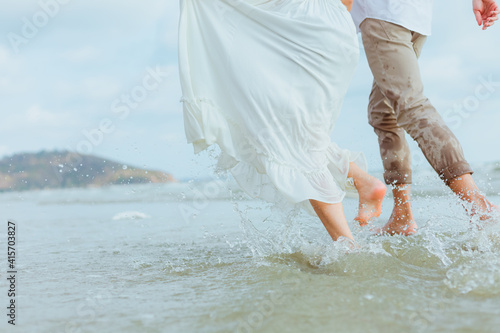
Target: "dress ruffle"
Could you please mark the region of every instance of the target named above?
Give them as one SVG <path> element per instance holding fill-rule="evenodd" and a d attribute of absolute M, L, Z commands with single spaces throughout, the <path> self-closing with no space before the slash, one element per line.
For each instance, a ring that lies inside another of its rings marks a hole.
<path fill-rule="evenodd" d="M 196 154 L 216 143 L 222 152 L 217 165 L 218 169 L 229 171 L 245 193 L 254 198 L 259 198 L 269 202 L 280 202 L 284 199 L 291 203 L 298 204 L 310 214 L 315 214 L 308 199 L 312 199 L 327 203 L 341 203 L 346 194 L 357 195 L 352 179 L 348 177 L 349 163 L 353 162 L 364 171 L 368 168 L 364 154 L 343 149 L 333 142 L 323 151 L 325 163 L 314 170 L 304 170 L 285 162 L 269 156 L 249 144 L 243 149 L 239 150 L 235 146 L 234 142 L 246 142 L 250 141 L 243 138 L 237 124 L 231 124 L 216 105 L 206 98 L 200 98 L 188 100 L 183 98 L 184 110 L 184 119 L 188 143 L 192 143 Z"/>

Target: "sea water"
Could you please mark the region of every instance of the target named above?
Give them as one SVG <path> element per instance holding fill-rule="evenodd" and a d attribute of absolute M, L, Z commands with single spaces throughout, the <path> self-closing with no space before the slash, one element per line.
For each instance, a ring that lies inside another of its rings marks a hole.
<path fill-rule="evenodd" d="M 435 177 L 421 175 L 414 186 L 413 212 L 420 228 L 418 234 L 410 237 L 374 235 L 368 228 L 361 228 L 350 222 L 359 248 L 354 250 L 345 242 L 333 243 L 317 218 L 282 206 L 277 207 L 247 197 L 233 184 L 222 179 L 160 185 L 118 186 L 102 188 L 0 193 L 0 243 L 2 264 L 0 286 L 1 332 L 14 331 L 8 321 L 7 240 L 7 225 L 9 220 L 16 224 L 16 328 L 21 332 L 204 332 L 500 332 L 500 227 L 496 223 L 480 229 L 472 227 L 461 205 Z M 500 204 L 500 175 L 493 168 L 479 178 L 480 185 L 495 204 Z M 349 222 L 355 217 L 357 202 L 355 198 L 346 198 L 344 205 Z M 382 216 L 372 223 L 378 227 L 386 222 L 392 209 L 391 198 L 386 199 Z"/>

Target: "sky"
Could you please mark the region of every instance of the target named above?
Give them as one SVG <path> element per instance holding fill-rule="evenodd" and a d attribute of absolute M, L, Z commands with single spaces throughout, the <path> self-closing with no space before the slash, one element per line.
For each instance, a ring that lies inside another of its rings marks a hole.
<path fill-rule="evenodd" d="M 177 58 L 178 0 L 35 0 L 0 0 L 0 158 L 16 153 L 55 149 L 86 152 L 134 166 L 167 171 L 179 179 L 210 177 L 213 162 L 207 153 L 195 157 L 192 147 L 185 141 Z M 426 94 L 442 115 L 462 143 L 467 159 L 474 165 L 500 160 L 500 23 L 484 32 L 476 24 L 471 8 L 471 1 L 437 0 L 434 7 L 433 34 L 426 43 L 420 61 Z M 370 170 L 381 170 L 377 139 L 367 121 L 367 106 L 372 77 L 362 49 L 360 61 L 332 137 L 341 147 L 366 153 Z M 414 167 L 421 168 L 427 165 L 417 147 L 412 143 Z"/>

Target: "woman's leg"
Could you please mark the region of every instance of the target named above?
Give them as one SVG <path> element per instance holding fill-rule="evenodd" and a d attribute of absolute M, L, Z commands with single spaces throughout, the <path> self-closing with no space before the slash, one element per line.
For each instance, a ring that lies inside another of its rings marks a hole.
<path fill-rule="evenodd" d="M 382 207 L 382 203 L 386 193 L 387 189 L 386 185 L 381 181 L 362 170 L 355 163 L 350 163 L 348 177 L 352 178 L 359 195 L 359 206 L 358 215 L 355 219 L 361 226 L 365 226 L 372 218 L 380 216 Z"/>
<path fill-rule="evenodd" d="M 370 175 L 361 169 L 354 163 L 350 163 L 348 177 L 353 178 L 355 186 L 359 194 L 359 211 L 356 219 L 362 226 L 367 224 L 371 218 L 380 216 L 381 212 L 382 202 L 386 192 L 387 188 L 381 181 Z M 314 200 L 310 200 L 312 206 L 333 240 L 335 241 L 342 236 L 353 240 L 353 237 L 346 220 L 343 208 L 342 203 L 330 204 Z"/>
<path fill-rule="evenodd" d="M 310 200 L 312 206 L 325 227 L 332 238 L 335 242 L 339 237 L 345 237 L 353 240 L 353 237 L 348 225 L 347 221 L 345 217 L 342 203 L 330 204 L 314 200 Z"/>

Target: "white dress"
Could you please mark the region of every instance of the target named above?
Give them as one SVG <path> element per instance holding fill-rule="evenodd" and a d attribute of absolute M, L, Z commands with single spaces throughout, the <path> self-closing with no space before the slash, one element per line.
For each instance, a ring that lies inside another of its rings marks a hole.
<path fill-rule="evenodd" d="M 179 36 L 179 64 L 183 97 L 185 130 L 188 142 L 194 145 L 195 154 L 216 143 L 222 150 L 217 167 L 228 170 L 248 195 L 279 203 L 283 198 L 292 203 L 301 204 L 310 211 L 309 199 L 330 203 L 338 203 L 342 201 L 348 188 L 348 166 L 351 161 L 366 170 L 365 157 L 360 153 L 353 153 L 339 148 L 330 138 L 359 56 L 356 32 L 350 14 L 339 0 L 181 0 L 181 12 Z"/>

